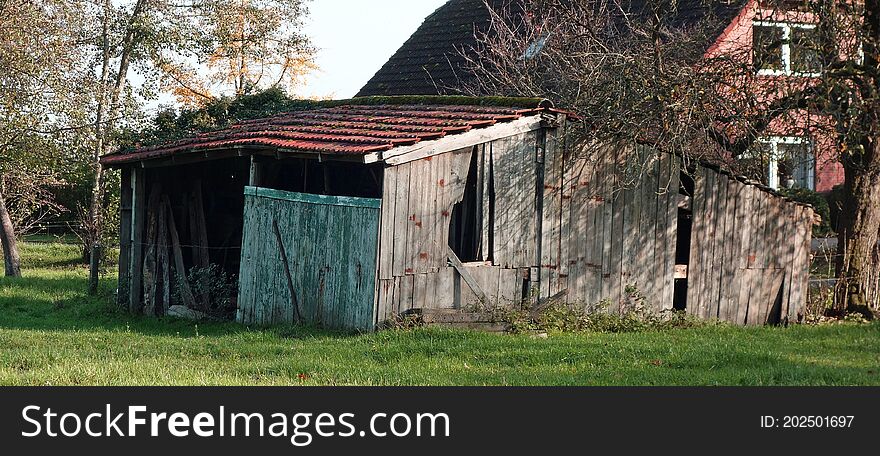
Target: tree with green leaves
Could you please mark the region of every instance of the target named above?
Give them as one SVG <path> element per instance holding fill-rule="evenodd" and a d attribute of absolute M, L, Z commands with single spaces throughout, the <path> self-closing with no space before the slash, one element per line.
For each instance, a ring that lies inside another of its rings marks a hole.
<path fill-rule="evenodd" d="M 49 164 L 56 162 L 58 150 L 52 147 L 55 138 L 77 129 L 83 118 L 80 107 L 86 96 L 84 88 L 88 76 L 78 65 L 82 56 L 78 51 L 83 16 L 75 4 L 62 0 L 42 0 L 27 2 L 0 2 L 0 65 L 4 70 L 0 75 L 0 180 L 0 238 L 4 253 L 5 275 L 20 276 L 21 272 L 17 244 L 17 236 L 27 215 L 21 211 L 51 209 L 52 202 L 45 190 L 58 182 L 58 174 Z"/>
<path fill-rule="evenodd" d="M 204 77 L 199 76 L 204 66 L 215 70 L 215 81 L 233 84 L 238 95 L 264 84 L 264 78 L 275 77 L 274 87 L 294 81 L 311 58 L 307 40 L 299 33 L 305 9 L 301 0 L 137 0 L 126 2 L 104 0 L 100 11 L 95 12 L 99 29 L 92 34 L 98 38 L 91 44 L 98 77 L 94 106 L 94 144 L 92 162 L 94 185 L 88 219 L 84 221 L 87 244 L 99 243 L 104 235 L 105 174 L 99 159 L 119 146 L 114 137 L 122 129 L 129 126 L 143 99 L 136 96 L 135 89 L 147 96 L 155 96 L 162 90 L 176 94 L 181 102 L 199 105 L 215 99 Z M 140 88 L 132 87 L 130 74 L 135 69 L 146 81 Z"/>

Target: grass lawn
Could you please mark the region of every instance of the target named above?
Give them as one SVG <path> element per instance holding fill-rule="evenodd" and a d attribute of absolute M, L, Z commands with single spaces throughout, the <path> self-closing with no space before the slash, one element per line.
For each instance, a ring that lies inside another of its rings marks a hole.
<path fill-rule="evenodd" d="M 85 295 L 87 271 L 76 263 L 76 246 L 25 243 L 23 249 L 25 279 L 0 279 L 0 384 L 29 385 L 531 385 L 880 385 L 880 324 L 861 325 L 800 326 L 789 328 L 738 328 L 725 326 L 638 333 L 553 334 L 547 339 L 534 339 L 527 335 L 501 335 L 430 329 L 350 335 L 300 328 L 249 328 L 231 323 L 196 324 L 177 320 L 134 317 L 116 310 L 111 303 L 116 277 L 103 277 L 100 297 L 92 298 Z"/>

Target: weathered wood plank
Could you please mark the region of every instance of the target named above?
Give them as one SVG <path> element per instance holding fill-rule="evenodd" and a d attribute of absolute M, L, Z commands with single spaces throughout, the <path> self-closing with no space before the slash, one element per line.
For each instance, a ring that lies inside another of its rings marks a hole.
<path fill-rule="evenodd" d="M 455 268 L 455 269 L 471 290 L 477 297 L 477 298 L 483 302 L 489 302 L 489 298 L 485 291 L 481 287 L 477 279 L 465 267 L 452 249 L 448 247 L 447 253 L 451 266 Z"/>
<path fill-rule="evenodd" d="M 408 265 L 407 246 L 409 240 L 408 218 L 410 194 L 410 186 L 412 171 L 412 164 L 407 164 L 393 168 L 389 168 L 385 171 L 391 173 L 396 173 L 396 186 L 394 216 L 393 224 L 394 230 L 392 273 L 393 277 L 399 277 L 406 274 L 406 269 L 413 269 Z"/>
<path fill-rule="evenodd" d="M 612 147 L 602 147 L 601 152 L 600 173 L 603 203 L 601 217 L 602 230 L 601 253 L 601 272 L 599 279 L 601 293 L 600 300 L 610 300 L 610 310 L 615 311 L 619 309 L 619 300 L 615 300 L 612 275 L 613 263 L 612 252 L 614 223 L 614 170 L 611 164 L 612 156 Z"/>
<path fill-rule="evenodd" d="M 434 276 L 436 281 L 435 290 L 435 308 L 446 309 L 450 309 L 455 308 L 455 268 L 449 267 L 440 269 Z"/>
<path fill-rule="evenodd" d="M 479 227 L 479 234 L 480 239 L 477 258 L 486 261 L 490 261 L 491 251 L 491 247 L 489 243 L 491 228 L 488 224 L 491 222 L 489 193 L 494 179 L 492 168 L 492 153 L 491 144 L 482 144 L 474 148 L 474 152 L 477 156 L 476 163 L 477 167 L 476 174 L 477 180 L 476 184 L 478 209 L 476 216 L 475 225 Z"/>
<path fill-rule="evenodd" d="M 571 244 L 571 237 L 572 227 L 574 223 L 571 203 L 574 190 L 574 183 L 568 175 L 573 155 L 568 149 L 566 126 L 563 126 L 556 130 L 555 138 L 557 150 L 555 157 L 558 162 L 560 191 L 559 238 L 559 275 L 560 281 L 559 288 L 568 292 L 566 296 L 566 303 L 571 303 L 576 287 L 571 279 L 573 262 L 577 259 L 572 257 Z"/>
<path fill-rule="evenodd" d="M 745 324 L 748 313 L 748 297 L 750 290 L 749 276 L 747 276 L 750 252 L 751 238 L 754 234 L 753 220 L 752 216 L 755 199 L 753 194 L 756 190 L 751 186 L 741 184 L 737 205 L 737 214 L 738 244 L 734 249 L 738 253 L 735 262 L 731 263 L 732 267 L 736 267 L 736 278 L 733 290 L 732 296 L 736 298 L 735 312 L 731 308 L 730 315 L 730 320 L 737 324 Z"/>
<path fill-rule="evenodd" d="M 424 185 L 426 177 L 424 160 L 419 160 L 410 163 L 411 177 L 409 189 L 406 228 L 407 232 L 406 257 L 405 255 L 406 266 L 403 271 L 407 274 L 414 274 L 419 272 L 419 264 L 421 263 L 419 258 L 423 245 L 423 223 L 422 219 L 424 211 L 423 205 L 424 201 Z"/>
<path fill-rule="evenodd" d="M 246 225 L 242 249 L 254 249 L 242 256 L 239 320 L 248 324 L 292 323 L 296 320 L 293 299 L 298 298 L 303 321 L 332 328 L 372 330 L 382 317 L 376 315 L 376 300 L 385 301 L 384 313 L 389 314 L 387 279 L 378 286 L 376 280 L 380 204 L 379 200 L 347 199 L 273 191 L 249 187 L 246 191 L 245 219 L 251 223 Z M 285 285 L 285 253 L 293 286 Z M 277 224 L 281 242 L 273 235 L 273 223 Z M 359 201 L 364 204 L 360 207 L 352 204 Z M 285 250 L 280 252 L 278 245 L 283 245 Z M 377 289 L 382 296 L 376 297 Z"/>
<path fill-rule="evenodd" d="M 428 273 L 418 273 L 414 275 L 413 300 L 412 308 L 430 308 L 433 306 L 428 303 Z"/>
<path fill-rule="evenodd" d="M 632 258 L 633 263 L 632 282 L 644 293 L 648 292 L 649 277 L 655 273 L 647 260 L 649 245 L 655 241 L 648 226 L 650 203 L 648 184 L 645 178 L 644 162 L 648 159 L 650 152 L 646 146 L 635 146 L 633 157 L 637 167 L 634 171 L 637 175 L 634 180 L 632 219 L 632 230 L 633 236 L 632 245 L 633 249 Z M 648 296 L 650 306 L 654 306 L 656 303 L 652 296 Z"/>
<path fill-rule="evenodd" d="M 395 212 L 397 200 L 398 184 L 398 172 L 397 168 L 384 168 L 382 205 L 381 212 L 381 221 L 379 255 L 379 279 L 386 280 L 392 278 L 395 254 L 395 232 L 398 225 L 395 216 Z"/>
<path fill-rule="evenodd" d="M 568 238 L 569 252 L 569 302 L 574 303 L 584 302 L 588 299 L 587 294 L 586 263 L 588 259 L 586 248 L 587 244 L 594 234 L 587 235 L 588 224 L 592 222 L 591 206 L 595 203 L 589 196 L 586 189 L 589 185 L 589 173 L 587 160 L 582 156 L 576 156 L 567 171 L 568 189 L 569 194 L 568 201 L 569 210 L 567 218 L 564 222 L 569 228 Z"/>
<path fill-rule="evenodd" d="M 720 319 L 721 289 L 723 285 L 724 247 L 726 231 L 726 226 L 728 221 L 727 212 L 729 204 L 728 195 L 728 180 L 725 176 L 715 173 L 715 194 L 716 206 L 714 214 L 714 228 L 711 232 L 711 251 L 712 265 L 707 274 L 709 274 L 711 284 L 706 298 L 710 304 L 707 317 L 713 319 Z"/>
<path fill-rule="evenodd" d="M 398 304 L 398 314 L 402 314 L 412 309 L 414 301 L 414 290 L 415 284 L 414 279 L 414 275 L 406 275 L 400 278 L 400 292 Z"/>
<path fill-rule="evenodd" d="M 705 170 L 697 168 L 692 177 L 694 181 L 694 194 L 692 198 L 693 213 L 692 218 L 692 232 L 689 265 L 687 312 L 697 317 L 701 316 L 703 282 L 702 241 L 705 237 L 705 231 L 706 223 L 705 216 L 707 204 L 706 185 L 706 177 Z"/>
<path fill-rule="evenodd" d="M 736 317 L 738 297 L 739 277 L 738 271 L 739 263 L 739 240 L 741 228 L 740 223 L 741 217 L 738 213 L 741 209 L 742 193 L 743 187 L 740 183 L 726 178 L 728 189 L 726 198 L 728 202 L 725 217 L 725 233 L 722 239 L 722 250 L 723 256 L 720 288 L 719 319 L 726 321 L 733 321 Z"/>
<path fill-rule="evenodd" d="M 628 147 L 615 154 L 609 154 L 609 171 L 612 175 L 611 200 L 612 214 L 610 243 L 611 241 L 609 277 L 605 279 L 612 299 L 612 309 L 619 312 L 624 299 L 624 290 L 626 286 L 623 276 L 624 218 L 628 202 L 625 198 L 624 181 L 625 176 L 621 175 L 619 170 L 625 165 L 625 161 L 630 153 L 630 149 Z"/>
<path fill-rule="evenodd" d="M 159 205 L 158 228 L 156 247 L 157 251 L 156 256 L 157 275 L 156 296 L 154 296 L 154 307 L 151 311 L 150 315 L 162 316 L 170 305 L 171 295 L 171 280 L 169 254 L 168 229 L 167 214 L 170 209 L 166 203 L 167 198 L 163 198 Z"/>
<path fill-rule="evenodd" d="M 664 283 L 663 304 L 660 311 L 673 310 L 674 304 L 676 254 L 678 238 L 678 208 L 680 181 L 680 158 L 673 155 L 668 155 L 669 179 L 666 197 L 666 208 L 665 221 L 666 239 L 664 267 L 665 272 Z"/>
<path fill-rule="evenodd" d="M 636 195 L 636 190 L 638 179 L 634 176 L 638 175 L 638 151 L 633 148 L 628 149 L 624 161 L 622 187 L 620 191 L 620 198 L 623 203 L 621 231 L 617 242 L 622 244 L 621 249 L 620 279 L 619 284 L 627 303 L 629 303 L 629 297 L 625 290 L 630 286 L 639 287 L 638 281 L 634 273 L 636 266 L 634 260 L 636 255 L 635 248 L 638 227 Z"/>
<path fill-rule="evenodd" d="M 790 271 L 790 283 L 789 302 L 786 315 L 789 322 L 798 322 L 806 302 L 809 283 L 809 272 L 812 210 L 804 207 L 796 206 L 792 209 L 792 219 L 787 229 L 794 233 L 792 245 L 792 257 L 789 265 Z"/>
<path fill-rule="evenodd" d="M 157 182 L 151 186 L 150 195 L 147 206 L 145 250 L 143 268 L 143 298 L 144 312 L 148 315 L 153 315 L 158 288 L 157 238 L 158 228 L 158 213 L 161 199 L 162 189 L 161 182 Z"/>
<path fill-rule="evenodd" d="M 537 116 L 532 116 L 509 122 L 500 124 L 487 128 L 477 129 L 464 133 L 433 141 L 424 141 L 412 146 L 404 147 L 399 147 L 383 153 L 381 159 L 390 165 L 399 165 L 431 156 L 475 146 L 501 138 L 514 137 L 536 130 L 541 127 L 541 119 Z M 373 158 L 367 156 L 365 162 L 377 161 L 378 157 Z"/>
<path fill-rule="evenodd" d="M 657 293 L 663 282 L 657 267 L 657 257 L 662 254 L 662 245 L 657 232 L 660 222 L 658 218 L 659 210 L 659 199 L 658 191 L 660 184 L 658 153 L 651 149 L 647 149 L 644 160 L 645 197 L 643 207 L 643 218 L 644 224 L 641 228 L 644 232 L 643 239 L 645 243 L 644 263 L 649 270 L 646 279 L 644 293 L 654 308 L 659 308 L 662 295 Z"/>

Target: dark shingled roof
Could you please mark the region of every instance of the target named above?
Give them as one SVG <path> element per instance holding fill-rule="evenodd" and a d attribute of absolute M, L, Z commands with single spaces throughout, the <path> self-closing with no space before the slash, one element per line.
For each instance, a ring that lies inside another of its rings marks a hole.
<path fill-rule="evenodd" d="M 388 95 L 411 95 L 448 94 L 456 92 L 445 88 L 458 86 L 459 78 L 467 79 L 471 77 L 463 68 L 465 61 L 459 51 L 463 49 L 469 49 L 476 45 L 475 33 L 486 29 L 489 25 L 490 15 L 482 0 L 450 0 L 429 16 L 418 29 L 360 91 L 357 96 Z M 509 1 L 495 0 L 490 1 L 494 9 L 501 7 Z"/>
<path fill-rule="evenodd" d="M 427 17 L 422 25 L 384 65 L 362 89 L 356 96 L 394 95 L 444 95 L 457 93 L 456 88 L 471 83 L 474 77 L 466 68 L 465 60 L 461 55 L 462 51 L 472 51 L 477 43 L 474 32 L 487 30 L 491 16 L 484 4 L 484 0 L 451 0 Z M 678 10 L 669 23 L 677 28 L 696 24 L 711 15 L 718 18 L 721 25 L 716 36 L 720 35 L 745 6 L 748 0 L 678 0 Z M 496 10 L 507 8 L 515 12 L 516 0 L 487 0 L 491 7 Z M 623 0 L 624 4 L 630 4 L 630 11 L 637 14 L 645 11 L 646 0 Z M 707 43 L 707 49 L 714 43 Z"/>
<path fill-rule="evenodd" d="M 432 140 L 548 112 L 557 112 L 550 103 L 539 99 L 444 97 L 426 97 L 420 100 L 415 97 L 380 97 L 317 103 L 315 108 L 285 113 L 267 118 L 241 121 L 227 129 L 199 134 L 194 137 L 154 146 L 142 147 L 131 152 L 107 155 L 101 158 L 102 165 L 113 166 L 202 152 L 207 154 L 238 148 L 269 149 L 282 154 L 286 152 L 357 156 L 389 150 L 399 146 L 413 145 L 421 141 Z"/>

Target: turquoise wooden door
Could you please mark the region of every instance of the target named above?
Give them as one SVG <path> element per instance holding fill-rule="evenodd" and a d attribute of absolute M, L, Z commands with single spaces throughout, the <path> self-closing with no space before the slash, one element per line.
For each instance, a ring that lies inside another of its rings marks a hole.
<path fill-rule="evenodd" d="M 246 186 L 245 196 L 244 223 L 237 320 L 242 323 L 261 325 L 297 323 L 300 315 L 302 323 L 337 329 L 373 330 L 375 326 L 374 309 L 380 209 L 380 200 L 359 198 L 325 196 L 287 192 Z"/>

